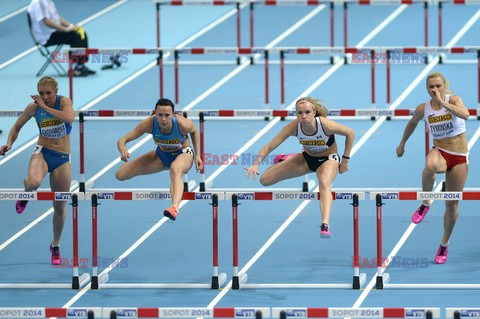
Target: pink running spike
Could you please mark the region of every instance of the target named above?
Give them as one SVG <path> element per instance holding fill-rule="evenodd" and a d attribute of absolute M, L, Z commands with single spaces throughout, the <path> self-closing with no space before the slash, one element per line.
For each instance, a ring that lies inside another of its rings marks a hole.
<path fill-rule="evenodd" d="M 59 248 L 58 246 L 52 246 L 52 244 L 50 244 L 51 260 L 52 265 L 61 265 L 62 261 L 62 259 Z"/>
<path fill-rule="evenodd" d="M 328 224 L 324 223 L 322 223 L 320 230 L 320 237 L 323 238 L 327 239 L 331 238 L 330 228 Z"/>
<path fill-rule="evenodd" d="M 16 204 L 16 211 L 18 214 L 22 214 L 26 207 L 28 203 L 28 201 L 17 201 Z"/>
<path fill-rule="evenodd" d="M 164 216 L 169 218 L 171 220 L 175 221 L 178 214 L 178 209 L 173 206 L 172 206 L 165 210 L 164 211 Z"/>
<path fill-rule="evenodd" d="M 428 212 L 430 207 L 423 204 L 414 212 L 414 213 L 412 216 L 412 222 L 416 224 L 418 224 L 422 222 Z"/>
<path fill-rule="evenodd" d="M 291 153 L 289 154 L 279 154 L 274 158 L 273 163 L 273 164 L 277 164 L 286 160 L 296 155 L 296 153 Z"/>
<path fill-rule="evenodd" d="M 446 247 L 440 245 L 435 257 L 435 263 L 438 264 L 444 264 L 446 261 L 448 257 L 448 246 Z"/>

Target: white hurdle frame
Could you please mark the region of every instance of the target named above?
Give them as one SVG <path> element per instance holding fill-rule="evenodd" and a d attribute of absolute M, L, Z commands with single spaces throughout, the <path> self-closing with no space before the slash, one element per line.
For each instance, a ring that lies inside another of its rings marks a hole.
<path fill-rule="evenodd" d="M 418 192 L 412 191 L 410 192 L 370 192 L 370 200 L 376 200 L 376 215 L 375 213 L 377 232 L 377 262 L 376 289 L 461 289 L 465 290 L 469 289 L 476 290 L 480 289 L 480 284 L 450 284 L 440 283 L 436 284 L 418 283 L 406 283 L 400 284 L 390 283 L 390 276 L 386 271 L 390 263 L 388 260 L 385 268 L 382 250 L 382 212 L 383 200 L 424 200 L 428 199 L 433 200 L 480 200 L 480 192 L 476 191 L 452 192 Z"/>
<path fill-rule="evenodd" d="M 72 209 L 73 243 L 73 266 L 72 283 L 0 283 L 0 289 L 76 289 L 78 290 L 84 287 L 90 279 L 90 276 L 87 272 L 79 276 L 78 236 L 78 200 L 83 200 L 85 194 L 74 192 L 47 192 L 42 191 L 32 192 L 27 192 L 23 191 L 19 192 L 12 191 L 10 192 L 0 192 L 0 200 L 12 200 L 16 201 L 20 200 L 37 201 L 45 201 L 49 200 L 62 201 L 71 201 Z"/>
<path fill-rule="evenodd" d="M 449 308 L 447 306 L 446 310 L 446 314 L 445 318 L 450 319 L 473 318 L 477 317 L 476 318 L 480 317 L 480 308 L 465 307 Z"/>
<path fill-rule="evenodd" d="M 122 192 L 117 189 L 100 192 L 87 192 L 85 198 L 91 200 L 92 210 L 92 272 L 91 289 L 100 289 L 104 288 L 113 289 L 207 289 L 219 289 L 226 281 L 227 277 L 225 273 L 219 274 L 218 269 L 218 200 L 224 200 L 224 192 L 206 192 L 202 193 L 188 192 L 183 193 L 182 200 L 211 200 L 212 209 L 213 239 L 213 266 L 211 283 L 173 283 L 169 284 L 165 283 L 108 283 L 109 277 L 107 273 L 102 276 L 98 276 L 98 255 L 97 251 L 98 243 L 98 213 L 97 209 L 98 205 L 98 200 L 171 200 L 170 192 L 166 191 L 152 191 L 125 189 Z"/>
<path fill-rule="evenodd" d="M 233 248 L 233 266 L 232 289 L 243 289 L 247 288 L 260 289 L 360 289 L 366 281 L 366 274 L 359 272 L 359 214 L 358 212 L 359 200 L 365 200 L 365 193 L 360 192 L 356 193 L 348 192 L 331 192 L 332 200 L 352 200 L 354 225 L 354 272 L 352 284 L 343 283 L 321 284 L 323 283 L 305 284 L 300 283 L 292 284 L 279 284 L 275 283 L 267 284 L 263 283 L 257 284 L 247 284 L 248 277 L 247 273 L 239 273 L 238 268 L 238 212 L 239 200 L 320 200 L 320 192 L 285 192 L 265 191 L 263 192 L 250 192 L 246 193 L 236 192 L 226 192 L 226 199 L 232 201 Z M 280 195 L 285 195 L 289 198 L 278 198 Z"/>

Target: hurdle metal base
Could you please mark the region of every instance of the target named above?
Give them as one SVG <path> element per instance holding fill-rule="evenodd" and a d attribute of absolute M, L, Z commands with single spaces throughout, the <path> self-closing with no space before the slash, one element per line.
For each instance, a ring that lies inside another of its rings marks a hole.
<path fill-rule="evenodd" d="M 78 277 L 76 276 L 72 277 L 72 283 L 4 283 L 0 284 L 0 289 L 73 289 L 77 290 L 82 288 L 87 285 L 90 280 L 90 274 L 85 273 Z M 78 286 L 74 285 L 78 282 Z"/>
<path fill-rule="evenodd" d="M 383 289 L 385 285 L 389 282 L 390 278 L 389 274 L 384 272 L 381 276 L 377 275 L 376 280 L 376 289 Z"/>
<path fill-rule="evenodd" d="M 92 283 L 91 288 L 94 289 L 220 289 L 225 283 L 227 279 L 226 273 L 222 273 L 218 276 L 212 276 L 212 281 L 210 284 L 204 283 L 108 283 L 109 279 L 108 273 L 102 273 L 99 277 L 93 276 L 92 279 Z M 95 280 L 96 284 L 94 288 L 93 284 Z"/>
<path fill-rule="evenodd" d="M 480 284 L 441 284 L 443 283 L 435 284 L 411 284 L 407 283 L 403 284 L 398 284 L 390 283 L 388 284 L 384 284 L 383 289 L 422 289 L 426 290 L 433 289 L 443 289 L 448 290 L 452 289 L 461 290 L 476 290 L 480 289 Z"/>
<path fill-rule="evenodd" d="M 252 283 L 246 283 L 248 279 L 248 275 L 246 273 L 242 273 L 238 276 L 234 276 L 232 279 L 232 289 L 360 289 L 365 283 L 367 277 L 365 273 L 362 273 L 358 276 L 353 276 L 353 284 L 347 283 L 315 283 L 311 284 L 295 283 L 260 283 L 256 284 Z"/>

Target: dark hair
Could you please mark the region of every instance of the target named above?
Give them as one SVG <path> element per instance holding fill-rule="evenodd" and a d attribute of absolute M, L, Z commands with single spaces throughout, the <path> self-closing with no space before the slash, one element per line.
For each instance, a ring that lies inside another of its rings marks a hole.
<path fill-rule="evenodd" d="M 157 108 L 157 106 L 171 106 L 172 108 L 172 113 L 175 113 L 175 106 L 173 102 L 169 99 L 163 98 L 161 98 L 156 102 L 155 107 L 155 112 Z"/>

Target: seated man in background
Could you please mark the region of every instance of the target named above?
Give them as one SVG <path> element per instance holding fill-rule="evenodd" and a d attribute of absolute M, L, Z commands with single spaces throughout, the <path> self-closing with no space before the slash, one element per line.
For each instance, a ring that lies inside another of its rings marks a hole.
<path fill-rule="evenodd" d="M 44 46 L 48 46 L 60 44 L 67 44 L 73 47 L 88 48 L 88 37 L 83 28 L 72 24 L 59 15 L 53 0 L 32 0 L 28 8 L 28 13 L 30 17 L 32 25 L 32 32 L 36 42 Z M 88 76 L 97 73 L 84 65 L 88 60 L 88 55 L 79 55 L 73 56 L 74 62 L 77 62 L 74 68 L 74 76 Z"/>

